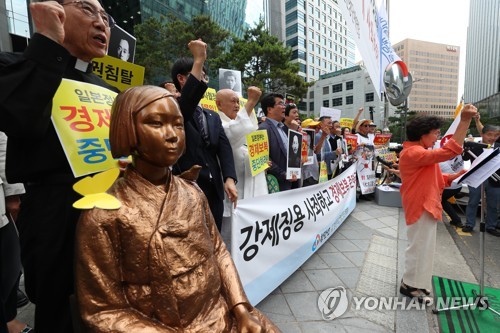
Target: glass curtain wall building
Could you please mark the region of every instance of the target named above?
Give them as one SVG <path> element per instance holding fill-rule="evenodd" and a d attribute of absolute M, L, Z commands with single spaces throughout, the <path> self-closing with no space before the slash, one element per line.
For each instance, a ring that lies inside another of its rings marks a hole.
<path fill-rule="evenodd" d="M 299 64 L 299 74 L 308 82 L 316 81 L 322 75 L 354 66 L 355 56 L 355 45 L 347 30 L 346 22 L 343 18 L 335 0 L 269 0 L 272 8 L 281 8 L 283 20 L 280 26 L 270 21 L 271 33 L 282 38 L 286 45 L 292 48 L 292 59 Z M 314 103 L 307 102 L 313 99 L 313 88 L 298 107 L 302 112 L 307 111 L 308 115 L 319 113 L 319 106 L 314 110 Z"/>
<path fill-rule="evenodd" d="M 466 59 L 465 75 L 464 98 L 466 102 L 475 103 L 500 92 L 500 0 L 483 0 L 481 1 L 470 1 L 469 22 L 467 36 Z"/>
<path fill-rule="evenodd" d="M 199 15 L 208 15 L 223 28 L 240 37 L 243 35 L 245 19 L 245 12 L 247 5 L 247 0 L 143 0 L 103 0 L 104 7 L 115 19 L 118 25 L 133 35 L 133 27 L 151 17 L 167 16 L 171 13 L 182 20 L 189 21 L 193 17 Z"/>
<path fill-rule="evenodd" d="M 26 46 L 31 35 L 31 30 L 29 22 L 30 21 L 27 8 L 28 4 L 28 0 L 0 0 L 0 51 L 22 51 Z"/>

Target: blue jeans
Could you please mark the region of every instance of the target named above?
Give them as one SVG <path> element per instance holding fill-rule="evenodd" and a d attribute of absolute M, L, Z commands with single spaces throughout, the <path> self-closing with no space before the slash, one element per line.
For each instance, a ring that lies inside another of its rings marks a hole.
<path fill-rule="evenodd" d="M 492 230 L 496 228 L 498 221 L 498 209 L 500 202 L 500 187 L 493 187 L 489 182 L 489 180 L 484 182 L 487 209 L 486 212 L 486 230 Z M 466 226 L 475 227 L 477 208 L 481 199 L 481 187 L 475 188 L 469 186 L 469 199 L 468 204 L 466 210 Z"/>

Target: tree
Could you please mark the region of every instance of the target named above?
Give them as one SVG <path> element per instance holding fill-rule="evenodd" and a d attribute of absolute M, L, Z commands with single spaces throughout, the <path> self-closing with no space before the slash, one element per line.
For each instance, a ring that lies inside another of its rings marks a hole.
<path fill-rule="evenodd" d="M 170 69 L 175 60 L 181 57 L 190 57 L 191 55 L 187 46 L 189 41 L 200 38 L 208 45 L 208 63 L 210 68 L 211 62 L 216 61 L 223 53 L 225 49 L 224 43 L 230 35 L 229 32 L 223 29 L 206 15 L 195 16 L 190 22 L 183 21 L 172 15 L 167 18 L 162 17 L 161 19 L 151 18 L 138 25 L 134 29 L 137 40 L 136 63 L 146 68 L 145 83 L 152 84 L 157 84 L 170 77 Z"/>
<path fill-rule="evenodd" d="M 234 38 L 229 53 L 214 62 L 218 67 L 236 69 L 242 72 L 242 80 L 245 86 L 255 85 L 268 92 L 290 93 L 296 96 L 304 96 L 308 88 L 313 83 L 306 83 L 302 77 L 297 74 L 299 69 L 298 64 L 291 62 L 292 48 L 284 47 L 277 37 L 270 35 L 268 31 L 264 28 L 264 22 L 260 21 L 258 25 L 253 28 L 246 29 L 242 39 Z"/>
<path fill-rule="evenodd" d="M 158 83 L 159 79 L 169 66 L 169 61 L 165 55 L 165 50 L 167 42 L 164 37 L 166 34 L 166 28 L 164 22 L 153 17 L 136 26 L 135 25 L 134 30 L 137 41 L 136 46 L 135 63 L 141 66 L 145 67 L 145 84 L 153 84 Z"/>
<path fill-rule="evenodd" d="M 192 18 L 192 22 L 185 22 L 174 16 L 169 16 L 168 23 L 166 26 L 166 33 L 165 37 L 167 41 L 167 45 L 165 50 L 167 58 L 169 58 L 172 63 L 180 57 L 191 57 L 191 54 L 187 46 L 190 41 L 196 39 L 202 39 L 207 45 L 207 59 L 209 75 L 213 76 L 219 68 L 212 65 L 215 62 L 225 53 L 225 43 L 229 40 L 230 34 L 228 31 L 222 28 L 207 15 L 200 15 Z"/>

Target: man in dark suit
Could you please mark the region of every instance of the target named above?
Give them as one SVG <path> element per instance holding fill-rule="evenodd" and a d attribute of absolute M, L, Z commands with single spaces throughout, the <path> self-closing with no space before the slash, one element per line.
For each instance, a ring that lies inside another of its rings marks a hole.
<path fill-rule="evenodd" d="M 186 151 L 173 168 L 174 175 L 188 170 L 195 165 L 201 166 L 201 170 L 197 180 L 197 183 L 205 194 L 207 198 L 217 226 L 220 232 L 222 224 L 224 192 L 228 195 L 229 200 L 235 203 L 237 199 L 237 191 L 235 186 L 236 178 L 232 149 L 223 129 L 219 114 L 197 105 L 207 88 L 207 78 L 203 66 L 206 56 L 206 44 L 200 40 L 189 42 L 189 47 L 195 59 L 187 58 L 177 59 L 172 68 L 172 79 L 177 89 L 181 94 L 179 102 L 184 119 L 186 142 Z"/>
<path fill-rule="evenodd" d="M 283 95 L 275 93 L 269 93 L 264 96 L 261 101 L 261 107 L 267 119 L 258 126 L 260 130 L 266 129 L 268 135 L 270 160 L 272 164 L 268 171 L 268 172 L 277 178 L 279 185 L 280 191 L 288 190 L 292 188 L 292 182 L 297 180 L 295 176 L 289 181 L 286 176 L 288 140 L 287 135 L 284 131 L 282 122 L 285 116 L 285 105 L 283 99 Z"/>

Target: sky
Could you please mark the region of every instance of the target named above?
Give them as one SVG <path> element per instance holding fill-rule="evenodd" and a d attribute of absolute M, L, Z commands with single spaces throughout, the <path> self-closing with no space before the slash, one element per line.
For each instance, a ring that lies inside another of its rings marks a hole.
<path fill-rule="evenodd" d="M 469 0 L 389 0 L 390 7 L 389 12 L 389 19 L 390 39 L 392 44 L 397 43 L 407 38 L 456 46 L 460 46 L 460 67 L 458 97 L 460 98 L 463 93 L 465 69 L 466 42 L 469 17 Z M 377 5 L 382 1 L 377 0 Z"/>

